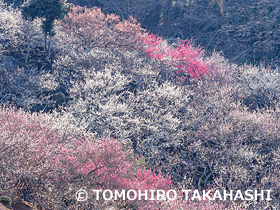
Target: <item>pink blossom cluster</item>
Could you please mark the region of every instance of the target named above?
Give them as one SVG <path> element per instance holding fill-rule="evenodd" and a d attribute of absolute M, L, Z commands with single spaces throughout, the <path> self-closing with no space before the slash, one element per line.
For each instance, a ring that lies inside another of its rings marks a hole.
<path fill-rule="evenodd" d="M 130 151 L 124 149 L 119 141 L 113 138 L 93 139 L 78 138 L 62 139 L 53 131 L 40 121 L 40 117 L 32 120 L 30 115 L 22 111 L 16 111 L 12 109 L 2 109 L 0 112 L 0 150 L 1 154 L 0 161 L 0 166 L 7 166 L 9 170 L 19 177 L 23 174 L 36 177 L 40 177 L 44 179 L 46 183 L 55 183 L 72 182 L 77 178 L 86 179 L 94 186 L 103 189 L 129 189 L 140 190 L 161 189 L 166 190 L 171 189 L 172 185 L 171 177 L 161 175 L 145 168 L 137 167 L 136 160 L 132 155 Z M 132 162 L 131 158 L 135 159 Z"/>
<path fill-rule="evenodd" d="M 177 47 L 173 47 L 169 46 L 167 42 L 162 37 L 155 35 L 151 33 L 147 34 L 147 33 L 138 37 L 137 40 L 140 40 L 141 44 L 140 43 L 141 47 L 148 56 L 154 59 L 162 61 L 176 69 L 177 77 L 179 79 L 185 81 L 190 77 L 198 79 L 205 75 L 209 73 L 207 65 L 202 62 L 201 57 L 203 54 L 202 48 L 197 49 L 191 46 L 190 40 L 181 40 Z"/>

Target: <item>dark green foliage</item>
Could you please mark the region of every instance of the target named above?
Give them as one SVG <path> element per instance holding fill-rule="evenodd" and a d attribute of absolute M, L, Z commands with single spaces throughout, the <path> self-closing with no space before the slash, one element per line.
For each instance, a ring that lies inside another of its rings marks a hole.
<path fill-rule="evenodd" d="M 66 97 L 65 96 L 62 92 L 59 92 L 53 95 L 53 100 L 57 102 L 56 103 L 57 105 L 61 105 L 66 101 Z"/>
<path fill-rule="evenodd" d="M 11 198 L 7 196 L 1 196 L 0 199 L 0 203 L 1 203 L 5 206 L 9 208 L 11 207 Z"/>
<path fill-rule="evenodd" d="M 31 18 L 32 21 L 36 18 L 41 18 L 43 22 L 42 23 L 42 28 L 45 35 L 45 50 L 46 48 L 46 39 L 47 35 L 49 36 L 53 36 L 54 34 L 53 27 L 54 29 L 54 22 L 56 19 L 60 19 L 64 17 L 70 10 L 71 6 L 67 4 L 65 0 L 30 0 L 27 4 L 23 5 L 22 9 L 22 13 L 25 18 Z"/>
<path fill-rule="evenodd" d="M 43 19 L 43 23 L 42 27 L 45 33 L 49 35 L 53 35 L 53 28 L 54 20 L 57 19 L 63 18 L 69 11 L 70 7 L 64 2 L 66 1 L 56 0 L 30 0 L 29 3 L 23 6 L 22 11 L 23 16 L 26 18 L 30 17 L 33 20 L 38 17 Z"/>

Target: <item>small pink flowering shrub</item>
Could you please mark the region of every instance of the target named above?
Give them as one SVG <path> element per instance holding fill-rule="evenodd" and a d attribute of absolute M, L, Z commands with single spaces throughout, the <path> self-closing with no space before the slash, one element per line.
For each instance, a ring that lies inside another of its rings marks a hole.
<path fill-rule="evenodd" d="M 136 35 L 144 30 L 136 20 L 131 17 L 130 19 L 121 21 L 119 16 L 112 14 L 104 14 L 100 8 L 95 7 L 91 8 L 76 6 L 74 6 L 68 16 L 59 22 L 59 26 L 58 37 L 68 48 L 69 46 L 78 48 L 80 51 L 81 49 L 90 50 L 91 48 L 102 47 L 106 48 L 121 47 L 130 47 L 134 45 Z"/>
<path fill-rule="evenodd" d="M 150 57 L 154 59 L 162 61 L 167 64 L 176 69 L 177 77 L 179 80 L 184 81 L 188 80 L 190 76 L 191 77 L 198 79 L 205 75 L 209 73 L 207 65 L 201 61 L 201 56 L 204 54 L 201 48 L 197 49 L 191 46 L 190 40 L 184 40 L 180 41 L 178 45 L 174 47 L 169 46 L 167 42 L 160 37 L 156 35 L 152 34 L 144 34 L 140 36 L 139 35 L 138 40 L 140 40 L 140 44 L 145 53 Z"/>

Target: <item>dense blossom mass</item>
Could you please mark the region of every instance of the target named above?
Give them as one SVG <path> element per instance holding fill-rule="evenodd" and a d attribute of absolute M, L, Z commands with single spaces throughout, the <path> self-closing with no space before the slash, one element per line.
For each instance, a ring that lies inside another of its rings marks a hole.
<path fill-rule="evenodd" d="M 178 5 L 178 1 L 156 1 L 160 4 L 152 8 L 153 1 L 127 1 L 129 6 L 123 5 L 124 1 L 98 1 L 102 8 L 70 5 L 65 1 L 55 0 L 40 1 L 41 7 L 46 8 L 59 4 L 64 10 L 62 16 L 48 16 L 48 12 L 35 9 L 36 15 L 29 14 L 39 0 L 32 0 L 24 3 L 23 7 L 9 6 L 0 0 L 0 204 L 17 210 L 23 205 L 38 209 L 152 209 L 196 210 L 237 209 L 280 209 L 279 193 L 280 156 L 279 137 L 280 69 L 276 66 L 238 65 L 230 62 L 219 53 L 212 53 L 195 45 L 195 39 L 168 38 L 147 31 L 142 26 L 147 26 L 147 20 L 155 19 L 159 27 L 166 26 L 165 31 L 173 31 L 181 25 L 169 24 L 175 14 L 181 14 L 187 11 L 201 11 L 193 5 L 207 5 L 226 18 L 232 17 L 219 1 L 188 1 Z M 159 192 L 159 199 L 122 199 L 122 196 L 130 197 L 145 196 L 145 191 L 150 193 Z M 51 30 L 44 31 L 45 16 L 50 19 Z M 110 192 L 129 192 L 110 199 Z M 228 39 L 220 30 L 218 34 L 225 43 Z M 189 22 L 188 26 L 196 30 L 195 22 Z M 119 14 L 109 14 L 109 6 Z M 171 196 L 178 192 L 176 199 L 164 199 Z M 143 11 L 131 10 L 132 7 L 141 7 Z M 258 4 L 259 11 L 253 10 L 256 14 L 264 9 Z M 271 15 L 275 15 L 275 8 L 270 7 Z M 199 24 L 201 31 L 208 24 Z M 96 199 L 95 192 L 100 192 L 100 199 Z M 257 0 L 266 5 L 271 1 Z M 247 31 L 238 31 L 245 37 Z M 25 11 L 23 16 L 21 8 L 30 8 Z M 119 8 L 126 8 L 121 14 Z M 254 46 L 264 44 L 263 40 Z M 188 192 L 191 198 L 185 199 Z M 77 3 L 86 1 L 72 0 Z M 265 192 L 265 199 L 260 199 Z M 234 199 L 221 199 L 225 197 Z"/>

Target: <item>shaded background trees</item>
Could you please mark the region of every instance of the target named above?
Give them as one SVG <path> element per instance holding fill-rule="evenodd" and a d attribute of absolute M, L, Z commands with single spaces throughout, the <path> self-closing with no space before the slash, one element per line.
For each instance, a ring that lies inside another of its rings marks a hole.
<path fill-rule="evenodd" d="M 68 1 L 78 5 L 91 7 L 96 6 L 100 7 L 104 13 L 113 13 L 119 15 L 121 19 L 128 19 L 131 15 L 146 29 L 152 32 L 168 38 L 177 37 L 184 39 L 191 38 L 198 44 L 210 50 L 222 51 L 229 60 L 239 63 L 243 63 L 247 62 L 257 64 L 264 63 L 267 65 L 274 65 L 279 63 L 280 56 L 279 51 L 279 29 L 280 1 L 266 0 L 177 0 L 173 1 L 169 0 L 138 0 L 140 1 L 130 0 L 126 1 L 122 0 L 70 0 Z"/>

